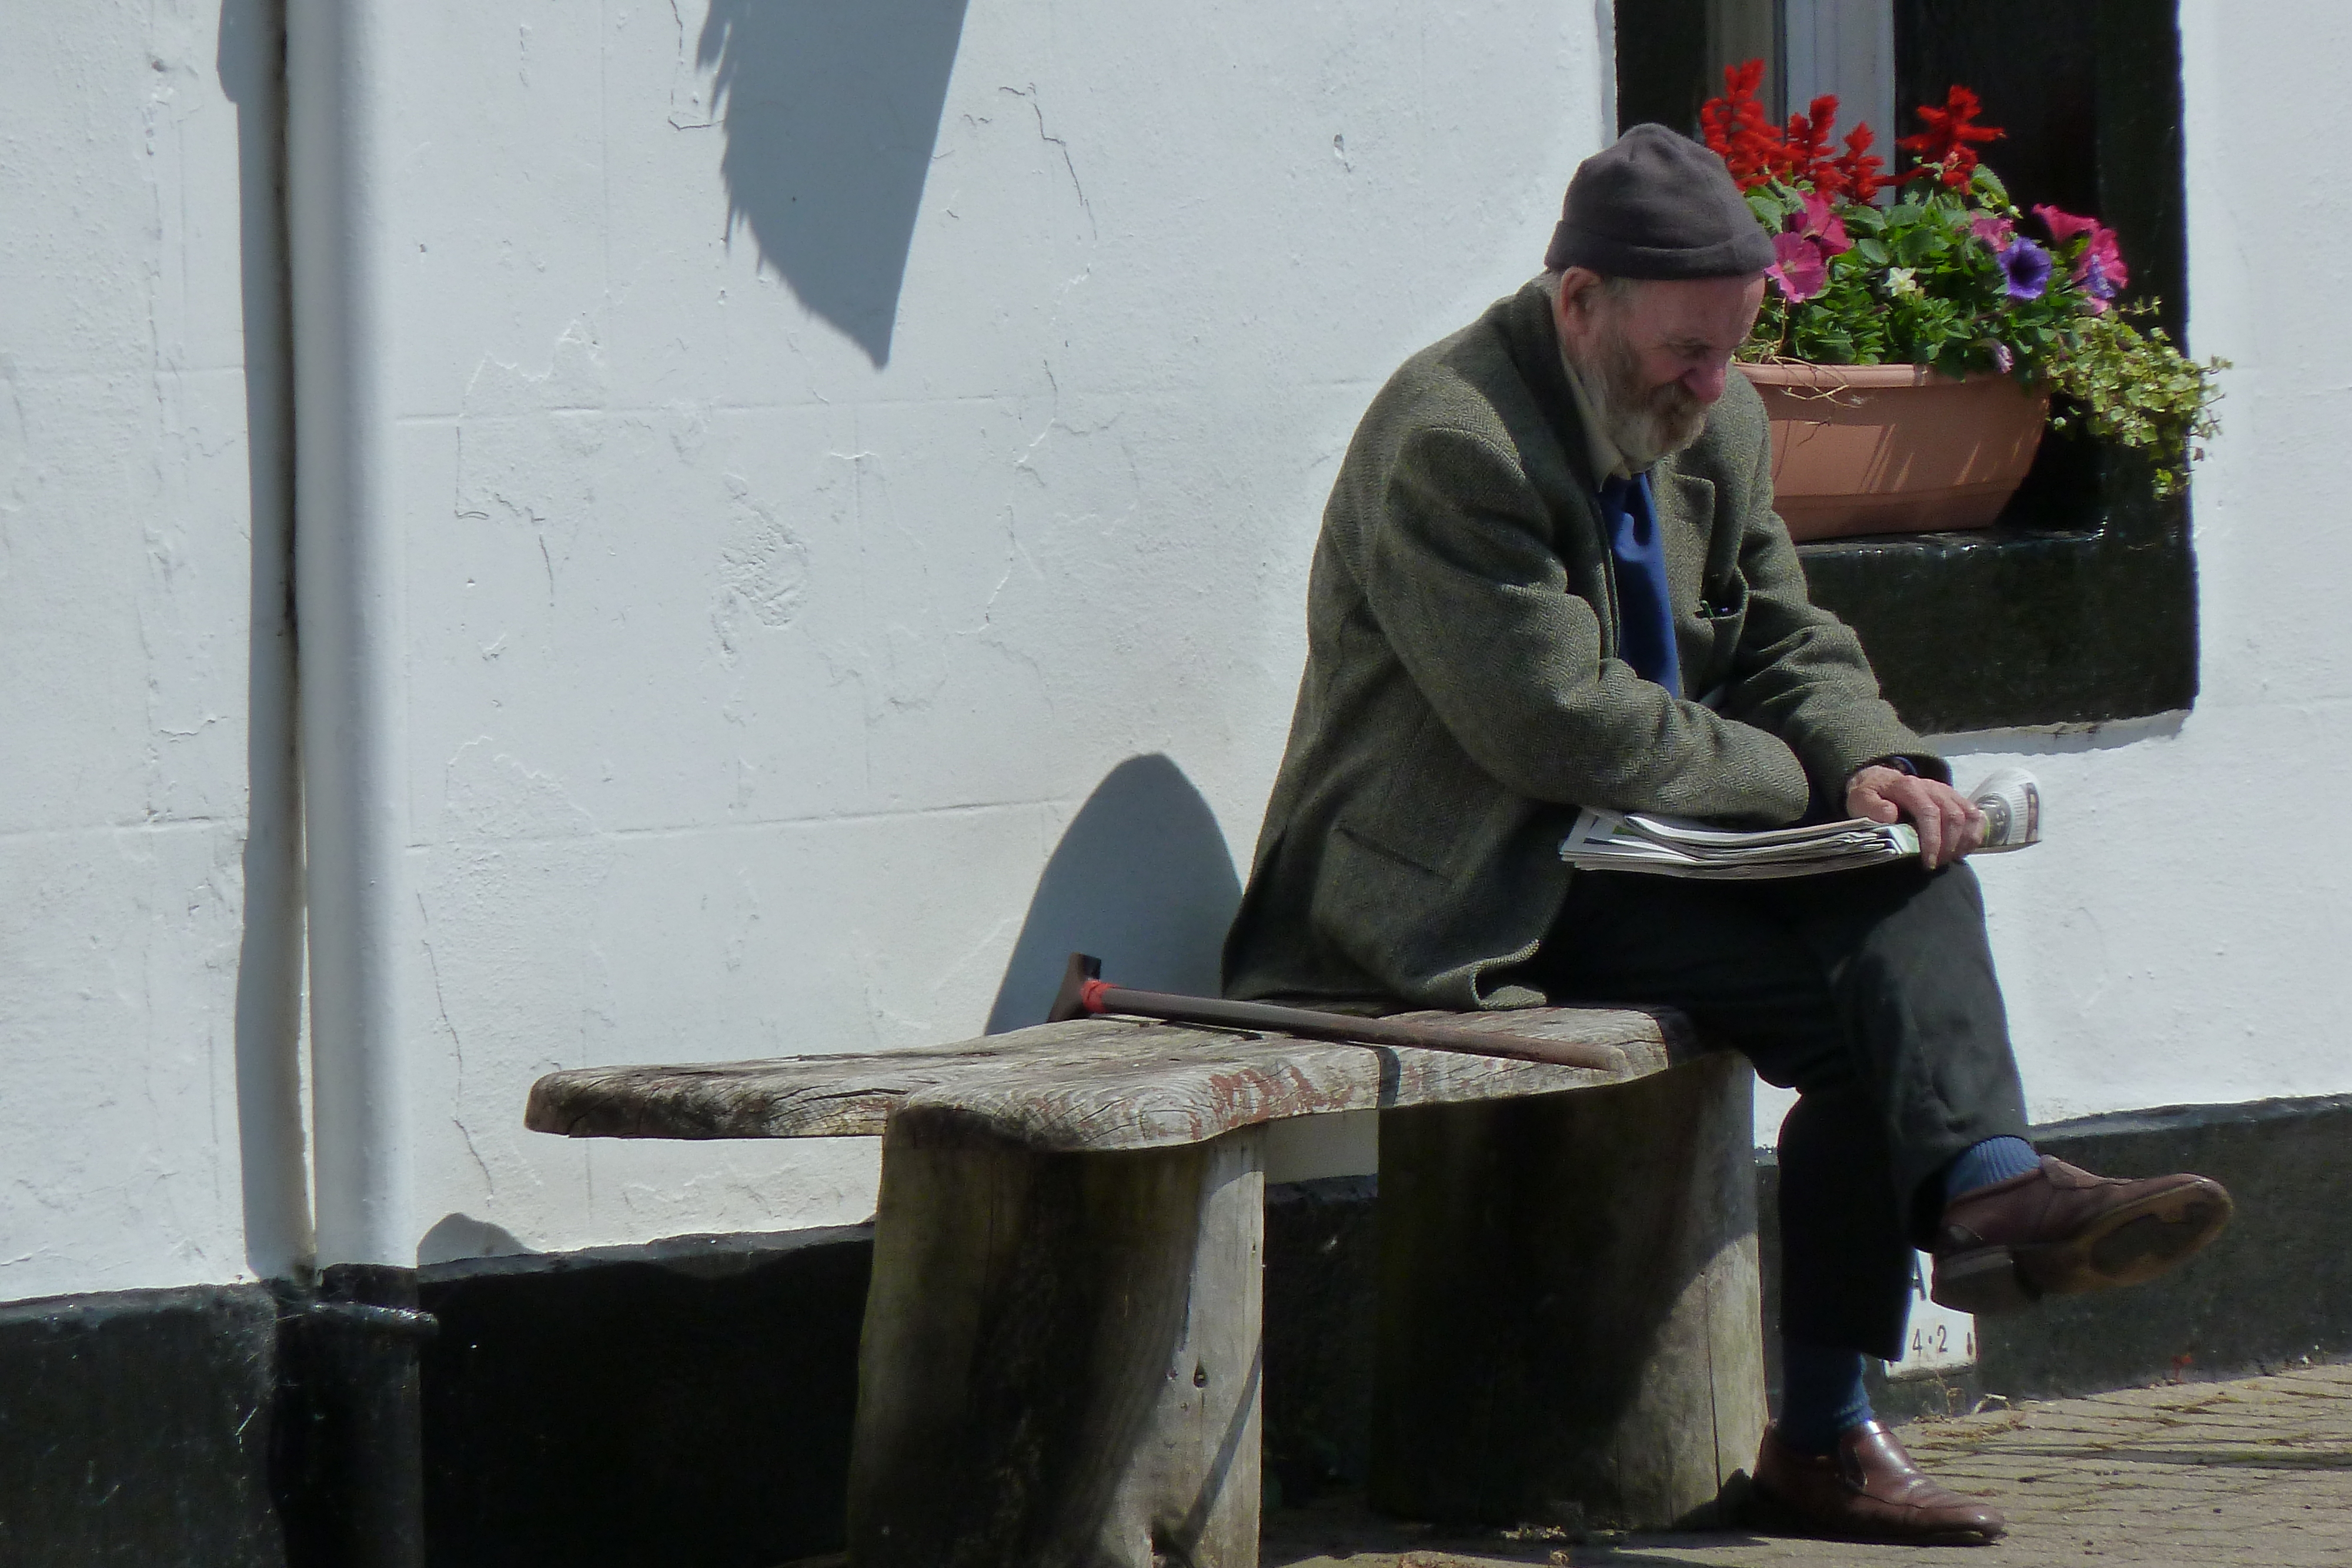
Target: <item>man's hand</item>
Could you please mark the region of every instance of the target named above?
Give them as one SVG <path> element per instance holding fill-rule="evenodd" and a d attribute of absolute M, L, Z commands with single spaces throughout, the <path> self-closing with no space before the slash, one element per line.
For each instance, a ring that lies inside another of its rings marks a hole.
<path fill-rule="evenodd" d="M 1906 819 L 1916 828 L 1924 864 L 1929 869 L 1960 859 L 1982 842 L 1984 825 L 1981 812 L 1950 786 L 1927 778 L 1910 776 L 1886 765 L 1870 765 L 1857 770 L 1846 786 L 1846 810 L 1853 815 L 1885 824 Z"/>

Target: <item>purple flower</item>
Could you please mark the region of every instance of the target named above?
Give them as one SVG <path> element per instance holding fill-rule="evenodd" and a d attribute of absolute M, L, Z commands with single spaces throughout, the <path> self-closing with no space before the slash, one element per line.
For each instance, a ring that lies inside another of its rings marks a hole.
<path fill-rule="evenodd" d="M 2120 255 L 2113 231 L 2101 228 L 2095 231 L 2075 266 L 2074 274 L 2078 283 L 2084 283 L 2095 272 L 2100 287 L 2106 290 L 2098 297 L 2108 299 L 2129 282 L 2128 270 Z"/>
<path fill-rule="evenodd" d="M 2104 258 L 2095 252 L 2086 256 L 2077 281 L 2085 294 L 2101 302 L 2112 300 L 2117 292 L 2116 282 L 2110 277 Z"/>
<path fill-rule="evenodd" d="M 2053 265 L 2048 251 L 2030 239 L 2019 237 L 2000 253 L 1999 259 L 2007 279 L 2007 294 L 2011 299 L 2022 302 L 2040 298 L 2047 290 Z"/>
<path fill-rule="evenodd" d="M 1990 340 L 1988 344 L 1997 371 L 2004 375 L 2013 371 L 2015 360 L 2013 352 L 2006 344 L 1997 340 Z"/>

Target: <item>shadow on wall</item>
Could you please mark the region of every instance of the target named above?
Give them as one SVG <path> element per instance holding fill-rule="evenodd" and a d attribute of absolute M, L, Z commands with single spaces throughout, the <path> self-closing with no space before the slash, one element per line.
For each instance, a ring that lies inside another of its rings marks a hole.
<path fill-rule="evenodd" d="M 1220 947 L 1242 891 L 1224 839 L 1205 800 L 1172 760 L 1157 754 L 1129 758 L 1108 774 L 1071 822 L 1040 879 L 987 1023 L 992 1034 L 1045 1021 L 1070 951 L 1085 951 L 1104 959 L 1106 977 L 1134 988 L 1214 995 L 1220 988 Z"/>
<path fill-rule="evenodd" d="M 913 226 L 934 147 L 967 2 L 960 0 L 712 0 L 698 43 L 697 64 L 715 72 L 712 89 L 727 139 L 720 168 L 730 198 L 730 235 L 747 225 L 765 264 L 781 275 L 804 306 L 857 342 L 877 367 L 887 364 Z"/>
<path fill-rule="evenodd" d="M 303 939 L 294 643 L 291 610 L 292 523 L 289 286 L 284 264 L 284 7 L 268 0 L 222 0 L 215 69 L 223 93 L 236 108 L 239 264 L 249 513 L 247 834 L 243 854 L 243 925 L 237 963 L 234 1030 L 240 1174 L 247 1264 L 261 1278 L 290 1278 L 315 1252 L 304 1138 L 300 1071 Z"/>

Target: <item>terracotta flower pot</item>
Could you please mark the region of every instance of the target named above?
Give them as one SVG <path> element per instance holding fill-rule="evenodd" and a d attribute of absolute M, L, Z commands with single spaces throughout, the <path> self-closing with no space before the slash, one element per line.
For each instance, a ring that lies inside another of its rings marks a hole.
<path fill-rule="evenodd" d="M 2048 394 L 2028 391 L 2012 378 L 1988 371 L 1957 380 L 1912 365 L 1845 366 L 1739 364 L 1762 395 L 1769 416 L 1775 505 L 1795 539 L 1979 528 L 1992 524 L 2032 465 L 2046 419 Z"/>

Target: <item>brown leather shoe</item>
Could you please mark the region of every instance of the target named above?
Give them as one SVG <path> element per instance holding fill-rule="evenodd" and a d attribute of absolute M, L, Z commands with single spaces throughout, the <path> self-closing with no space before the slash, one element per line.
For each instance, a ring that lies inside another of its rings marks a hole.
<path fill-rule="evenodd" d="M 1757 1490 L 1767 1515 L 1759 1523 L 1778 1523 L 1803 1535 L 1824 1535 L 1843 1540 L 1877 1540 L 1925 1547 L 1981 1547 L 2010 1527 L 1999 1510 L 1981 1498 L 1967 1498 L 1927 1480 L 1887 1427 L 1869 1419 L 1838 1438 L 1833 1453 L 1799 1453 L 1781 1440 L 1779 1427 L 1764 1427 L 1764 1448 L 1757 1451 Z"/>
<path fill-rule="evenodd" d="M 1938 1303 L 1972 1313 L 1990 1314 L 2019 1310 L 2045 1295 L 2076 1293 L 2143 1282 L 2164 1272 L 2207 1245 L 2226 1225 L 2234 1207 L 2225 1188 L 2209 1178 L 2186 1173 L 2137 1180 L 2097 1176 L 2044 1155 L 2039 1169 L 1963 1195 L 1947 1206 L 1933 1249 L 1936 1260 L 1930 1296 Z"/>
<path fill-rule="evenodd" d="M 1796 1453 L 1780 1441 L 1776 1427 L 1767 1428 L 1759 1452 L 1754 1483 L 1769 1513 L 1782 1517 L 1764 1520 L 1808 1535 L 1916 1544 L 1986 1544 L 2002 1535 L 2007 1525 L 2003 1515 L 1988 1502 L 1946 1490 L 1920 1471 L 1894 1436 L 1874 1419 L 1843 1434 L 1836 1450 L 1823 1457 Z"/>

